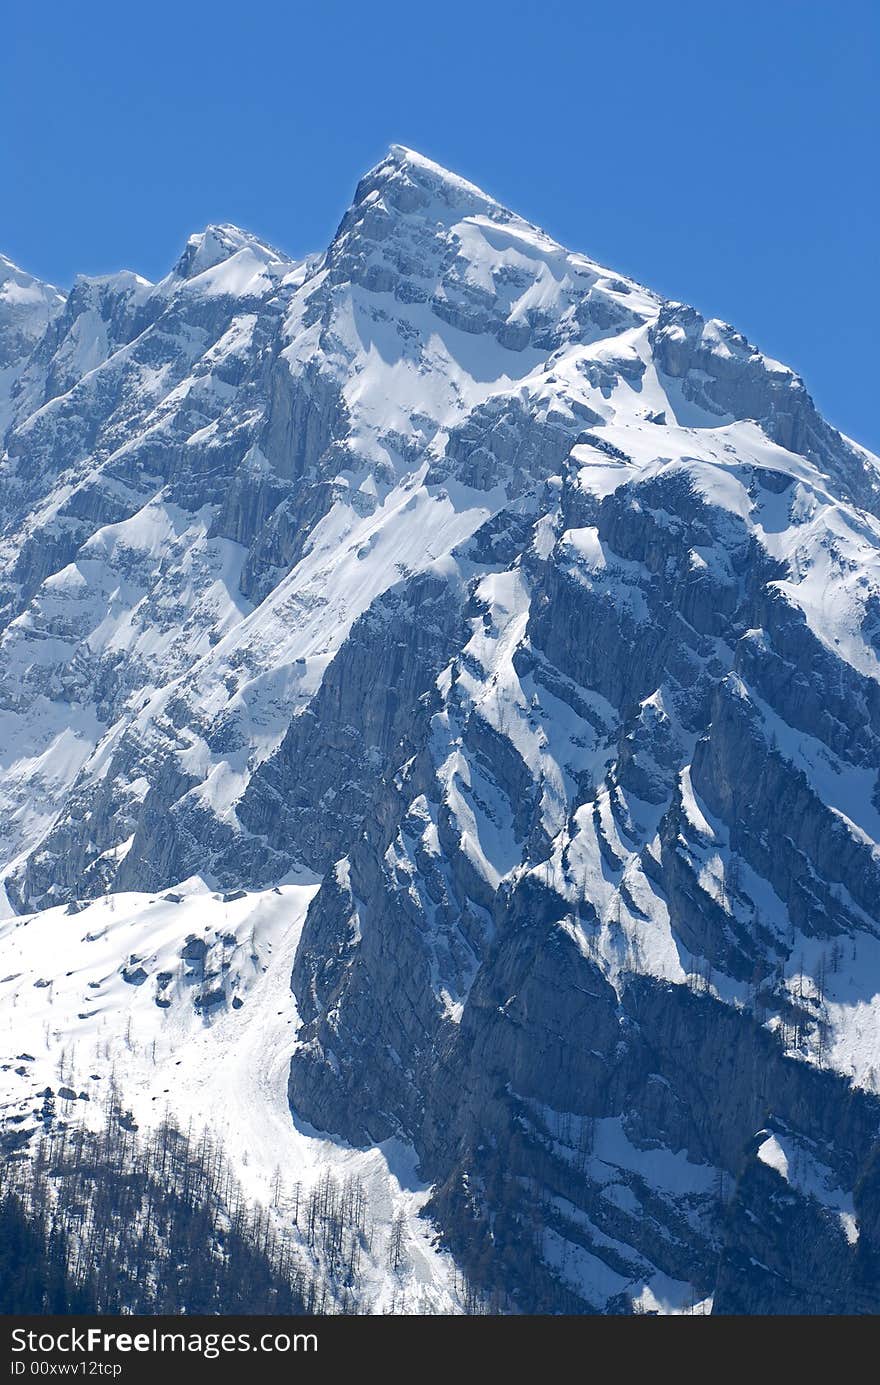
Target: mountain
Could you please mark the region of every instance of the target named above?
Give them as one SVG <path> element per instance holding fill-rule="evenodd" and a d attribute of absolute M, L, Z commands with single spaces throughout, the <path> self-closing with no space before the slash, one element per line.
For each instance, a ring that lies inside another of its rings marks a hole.
<path fill-rule="evenodd" d="M 112 1077 L 145 1124 L 165 1108 L 214 1125 L 262 1198 L 275 1169 L 356 1171 L 369 1182 L 387 1242 L 364 1280 L 365 1305 L 452 1312 L 469 1293 L 502 1312 L 877 1312 L 880 1295 L 880 461 L 823 420 L 800 378 L 736 332 L 562 247 L 471 184 L 398 145 L 363 180 L 326 253 L 298 262 L 228 224 L 196 234 L 160 284 L 126 273 L 76 281 L 67 299 L 10 266 L 0 325 L 8 404 L 0 470 L 0 843 L 7 923 L 0 925 L 5 1123 L 20 1146 L 37 1120 L 35 1099 L 62 1069 L 74 1095 Z"/>

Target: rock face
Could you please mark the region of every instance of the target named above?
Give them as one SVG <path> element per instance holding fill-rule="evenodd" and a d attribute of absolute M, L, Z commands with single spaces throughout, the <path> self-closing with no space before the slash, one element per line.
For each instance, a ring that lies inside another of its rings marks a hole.
<path fill-rule="evenodd" d="M 362 1145 L 396 1136 L 415 1146 L 444 1239 L 495 1308 L 535 1311 L 877 1312 L 880 1302 L 880 463 L 823 421 L 799 378 L 734 332 L 566 250 L 462 179 L 397 147 L 362 181 L 327 253 L 299 264 L 228 225 L 194 236 L 169 277 L 153 286 L 130 274 L 78 281 L 66 300 L 14 270 L 34 311 L 0 320 L 9 405 L 0 475 L 0 731 L 4 770 L 0 801 L 5 890 L 19 913 L 119 889 L 156 890 L 201 873 L 217 888 L 266 889 L 300 866 L 324 876 L 309 912 L 291 980 L 302 1025 L 288 1080 L 292 1110 L 316 1127 Z"/>

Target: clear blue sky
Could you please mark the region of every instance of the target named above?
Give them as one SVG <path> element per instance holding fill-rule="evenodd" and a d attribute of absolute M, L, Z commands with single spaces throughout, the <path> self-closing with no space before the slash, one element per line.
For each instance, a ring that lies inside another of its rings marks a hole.
<path fill-rule="evenodd" d="M 563 241 L 676 298 L 731 321 L 767 351 L 799 369 L 823 411 L 840 427 L 880 452 L 877 375 L 880 4 L 875 0 L 572 0 L 531 3 L 447 0 L 422 6 L 390 0 L 284 2 L 47 0 L 7 8 L 0 47 L 4 134 L 0 147 L 0 248 L 26 268 L 65 286 L 75 273 L 131 267 L 155 279 L 167 270 L 190 232 L 213 220 L 234 220 L 295 254 L 324 248 L 360 176 L 394 141 L 413 146 L 473 180 Z"/>

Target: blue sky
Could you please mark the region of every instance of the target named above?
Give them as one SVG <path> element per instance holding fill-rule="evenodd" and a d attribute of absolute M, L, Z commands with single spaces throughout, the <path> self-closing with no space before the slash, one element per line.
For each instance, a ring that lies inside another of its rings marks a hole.
<path fill-rule="evenodd" d="M 764 349 L 798 369 L 830 421 L 880 452 L 876 375 L 880 292 L 877 263 L 880 7 L 874 0 L 627 1 L 545 0 L 541 3 L 448 0 L 424 7 L 392 0 L 237 3 L 47 0 L 6 10 L 0 58 L 4 115 L 0 157 L 0 249 L 31 271 L 64 285 L 75 275 L 129 266 L 155 279 L 167 270 L 190 232 L 213 220 L 234 220 L 295 254 L 324 248 L 360 176 L 395 141 L 410 145 L 470 178 L 569 245 L 740 328 Z"/>

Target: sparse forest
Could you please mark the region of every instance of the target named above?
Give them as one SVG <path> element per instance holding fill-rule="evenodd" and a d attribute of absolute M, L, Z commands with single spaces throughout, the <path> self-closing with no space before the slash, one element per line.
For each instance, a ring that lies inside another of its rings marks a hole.
<path fill-rule="evenodd" d="M 365 1195 L 361 1184 L 339 1186 L 329 1175 L 305 1194 L 298 1190 L 289 1218 L 290 1234 L 283 1234 L 284 1218 L 247 1202 L 222 1153 L 206 1134 L 195 1140 L 168 1120 L 144 1136 L 121 1108 L 112 1108 L 101 1131 L 60 1124 L 49 1125 L 28 1150 L 9 1156 L 0 1167 L 0 1313 L 285 1314 L 357 1311 L 358 1262 L 372 1232 Z"/>

